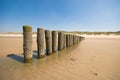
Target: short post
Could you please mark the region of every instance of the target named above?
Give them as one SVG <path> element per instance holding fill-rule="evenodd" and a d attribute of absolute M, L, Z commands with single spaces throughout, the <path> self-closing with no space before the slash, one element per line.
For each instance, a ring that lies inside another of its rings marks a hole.
<path fill-rule="evenodd" d="M 66 47 L 69 47 L 69 34 L 66 34 Z"/>
<path fill-rule="evenodd" d="M 63 45 L 65 49 L 66 47 L 66 34 L 64 34 L 64 44 Z"/>
<path fill-rule="evenodd" d="M 59 32 L 58 35 L 58 49 L 59 51 L 63 49 L 64 41 L 64 33 L 63 32 Z"/>
<path fill-rule="evenodd" d="M 75 44 L 75 35 L 73 35 L 73 44 Z"/>
<path fill-rule="evenodd" d="M 73 45 L 73 35 L 71 35 L 71 45 Z"/>
<path fill-rule="evenodd" d="M 23 26 L 23 47 L 24 61 L 26 63 L 28 63 L 32 62 L 32 27 L 30 26 Z"/>
<path fill-rule="evenodd" d="M 81 40 L 81 36 L 79 36 L 79 43 Z"/>
<path fill-rule="evenodd" d="M 50 30 L 45 30 L 45 34 L 46 44 L 46 55 L 48 55 L 52 54 L 52 34 Z"/>
<path fill-rule="evenodd" d="M 58 32 L 56 31 L 52 31 L 52 52 L 56 52 L 58 49 Z"/>
<path fill-rule="evenodd" d="M 79 43 L 79 36 L 77 36 L 77 43 Z"/>
<path fill-rule="evenodd" d="M 46 47 L 44 46 L 46 46 L 45 41 L 45 32 L 43 28 L 37 28 L 37 42 L 38 54 L 38 59 L 44 57 L 45 55 L 45 51 Z"/>
<path fill-rule="evenodd" d="M 69 40 L 69 46 L 71 46 L 72 45 L 71 34 L 70 33 L 69 38 L 70 42 Z"/>
<path fill-rule="evenodd" d="M 75 45 L 77 42 L 77 35 L 75 35 Z"/>

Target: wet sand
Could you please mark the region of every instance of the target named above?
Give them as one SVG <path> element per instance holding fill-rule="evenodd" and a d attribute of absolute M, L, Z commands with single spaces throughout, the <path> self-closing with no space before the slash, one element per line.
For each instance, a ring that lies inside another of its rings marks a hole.
<path fill-rule="evenodd" d="M 35 51 L 34 52 L 34 59 L 33 63 L 25 64 L 23 62 L 23 56 L 21 55 L 22 51 L 22 37 L 17 37 L 13 38 L 9 37 L 0 37 L 0 80 L 120 80 L 120 39 L 116 38 L 87 38 L 79 43 L 79 44 L 73 46 L 67 49 L 53 54 L 44 58 L 38 60 L 36 57 L 37 52 Z M 33 38 L 34 45 L 33 46 L 33 50 L 37 50 L 36 49 L 36 40 L 37 39 Z M 6 57 L 9 53 L 15 54 L 14 55 Z"/>

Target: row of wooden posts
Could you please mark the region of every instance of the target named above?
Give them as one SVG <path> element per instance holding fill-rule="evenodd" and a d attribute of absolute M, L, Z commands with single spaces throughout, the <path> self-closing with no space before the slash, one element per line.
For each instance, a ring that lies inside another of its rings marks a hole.
<path fill-rule="evenodd" d="M 38 55 L 38 59 L 44 57 L 45 55 L 49 55 L 57 51 L 59 51 L 71 46 L 75 44 L 80 42 L 83 38 L 83 37 L 73 34 L 65 34 L 64 32 L 60 32 L 56 31 L 45 30 L 42 28 L 38 28 L 37 31 L 37 41 Z M 23 26 L 23 47 L 24 61 L 25 63 L 32 62 L 33 57 L 32 54 L 33 53 L 32 48 L 32 27 L 30 26 Z"/>

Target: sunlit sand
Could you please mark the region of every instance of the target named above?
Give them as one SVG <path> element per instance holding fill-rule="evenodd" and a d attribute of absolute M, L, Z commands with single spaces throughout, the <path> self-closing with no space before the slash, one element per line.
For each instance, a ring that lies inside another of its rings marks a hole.
<path fill-rule="evenodd" d="M 59 52 L 57 52 L 49 56 L 47 56 L 44 58 L 38 60 L 36 57 L 37 56 L 37 52 L 36 39 L 34 35 L 33 40 L 33 54 L 34 59 L 33 63 L 25 64 L 23 62 L 23 57 L 22 55 L 23 51 L 22 44 L 23 46 L 22 39 L 23 41 L 22 35 L 20 35 L 16 37 L 15 35 L 9 36 L 2 36 L 4 35 L 0 36 L 0 80 L 120 80 L 120 55 L 120 37 L 115 35 L 108 36 L 104 35 L 100 35 L 96 36 L 92 35 L 81 35 L 86 37 L 86 39 L 75 45 L 69 48 Z"/>

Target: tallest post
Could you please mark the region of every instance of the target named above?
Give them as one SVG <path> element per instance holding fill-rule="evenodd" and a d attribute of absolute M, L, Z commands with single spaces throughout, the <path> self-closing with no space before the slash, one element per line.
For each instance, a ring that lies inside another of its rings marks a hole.
<path fill-rule="evenodd" d="M 30 26 L 23 26 L 23 50 L 24 58 L 24 62 L 27 63 L 32 62 L 32 27 Z"/>

